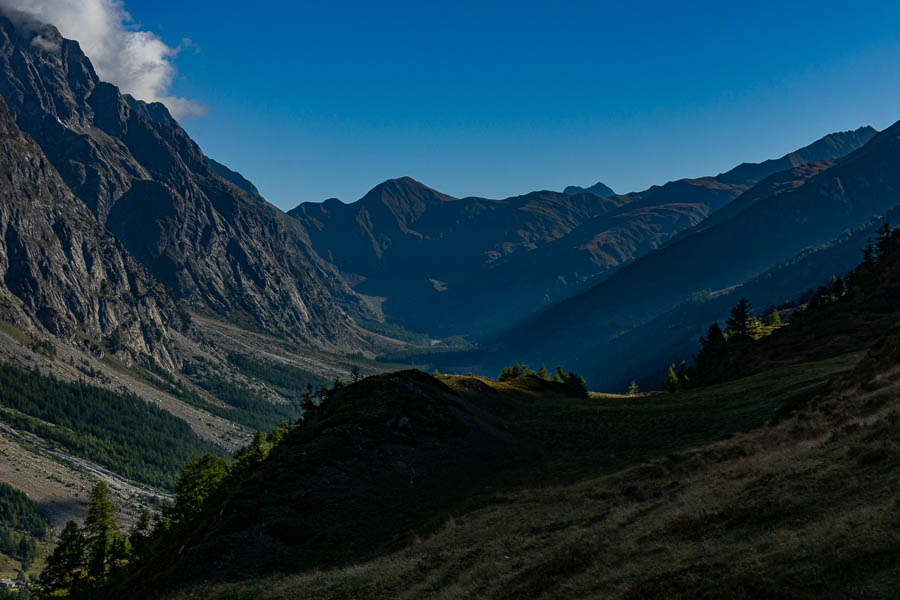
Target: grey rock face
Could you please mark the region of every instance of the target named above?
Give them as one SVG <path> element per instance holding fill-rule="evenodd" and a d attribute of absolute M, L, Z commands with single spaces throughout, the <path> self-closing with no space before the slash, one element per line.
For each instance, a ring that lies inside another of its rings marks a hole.
<path fill-rule="evenodd" d="M 0 100 L 0 281 L 0 316 L 23 329 L 42 328 L 57 337 L 74 343 L 93 344 L 87 340 L 109 340 L 114 350 L 134 355 L 152 356 L 163 365 L 174 366 L 177 361 L 170 348 L 171 333 L 185 327 L 185 321 L 166 291 L 147 270 L 131 257 L 118 241 L 98 224 L 87 207 L 71 193 L 41 149 L 17 127 L 4 103 Z"/>
<path fill-rule="evenodd" d="M 0 16 L 0 96 L 5 99 L 18 126 L 36 141 L 67 187 L 91 210 L 97 223 L 104 226 L 170 290 L 175 299 L 190 308 L 327 347 L 357 350 L 361 343 L 352 316 L 378 319 L 365 302 L 347 285 L 335 268 L 315 254 L 301 225 L 264 201 L 247 181 L 208 159 L 162 104 L 141 102 L 121 93 L 115 86 L 100 81 L 77 43 L 60 37 L 54 28 L 45 26 L 40 35 L 57 41 L 48 47 L 31 43 L 35 33 L 18 29 L 7 19 Z"/>

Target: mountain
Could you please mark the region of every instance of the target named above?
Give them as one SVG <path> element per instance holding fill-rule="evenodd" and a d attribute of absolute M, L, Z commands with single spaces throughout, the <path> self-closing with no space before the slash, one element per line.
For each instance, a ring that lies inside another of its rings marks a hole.
<path fill-rule="evenodd" d="M 753 373 L 724 383 L 670 393 L 568 397 L 558 385 L 527 374 L 502 383 L 471 376 L 429 376 L 415 370 L 386 374 L 334 390 L 314 415 L 290 431 L 245 470 L 237 469 L 211 495 L 190 522 L 160 534 L 155 552 L 136 564 L 122 586 L 112 586 L 110 597 L 273 598 L 417 597 L 437 592 L 498 597 L 556 597 L 558 589 L 574 597 L 672 598 L 723 597 L 741 589 L 742 598 L 846 596 L 891 599 L 898 588 L 895 485 L 900 479 L 896 368 L 900 355 L 900 328 L 896 327 L 900 266 L 900 237 L 894 237 L 894 249 L 860 272 L 847 292 L 740 350 Z M 833 557 L 833 546 L 840 541 L 843 553 Z"/>
<path fill-rule="evenodd" d="M 605 198 L 590 193 L 571 195 L 542 191 L 503 200 L 476 198 L 457 199 L 438 192 L 406 176 L 379 184 L 356 203 L 346 204 L 334 199 L 321 203 L 305 203 L 289 212 L 309 233 L 312 245 L 318 253 L 331 261 L 349 278 L 359 281 L 355 288 L 365 294 L 386 298 L 384 309 L 387 315 L 408 327 L 438 335 L 452 335 L 466 326 L 449 313 L 439 320 L 433 318 L 445 291 L 452 290 L 448 296 L 459 298 L 458 294 L 477 293 L 469 280 L 488 272 L 491 265 L 510 255 L 521 254 L 561 237 L 586 221 L 619 208 L 629 201 L 625 197 Z"/>
<path fill-rule="evenodd" d="M 517 322 L 606 279 L 624 265 L 668 243 L 673 236 L 700 223 L 768 177 L 776 178 L 763 186 L 769 196 L 779 184 L 778 171 L 796 169 L 790 181 L 813 172 L 810 161 L 823 161 L 823 165 L 861 146 L 875 131 L 867 126 L 855 131 L 833 133 L 786 156 L 757 164 L 748 162 L 717 176 L 675 181 L 640 192 L 618 196 L 601 184 L 582 191 L 570 186 L 564 193 L 540 192 L 498 201 L 479 198 L 454 199 L 407 178 L 384 182 L 355 203 L 345 204 L 333 199 L 322 203 L 305 203 L 289 212 L 308 229 L 313 247 L 358 283 L 354 288 L 363 293 L 383 298 L 385 315 L 411 329 L 442 337 L 460 334 L 484 340 Z"/>
<path fill-rule="evenodd" d="M 780 158 L 768 160 L 758 164 L 750 163 L 744 163 L 733 169 L 716 177 L 721 181 L 733 183 L 743 181 L 758 181 L 774 173 L 791 169 L 829 157 L 837 158 L 848 154 L 861 147 L 877 134 L 877 130 L 869 126 L 864 126 L 855 130 L 832 133 L 803 148 L 787 154 Z"/>
<path fill-rule="evenodd" d="M 597 183 L 587 188 L 583 188 L 579 186 L 568 186 L 564 189 L 563 193 L 570 195 L 576 195 L 584 193 L 593 193 L 605 197 L 611 197 L 616 193 L 608 186 L 601 182 L 597 182 Z"/>
<path fill-rule="evenodd" d="M 702 225 L 628 266 L 595 287 L 548 310 L 499 337 L 490 349 L 504 358 L 495 360 L 494 367 L 516 355 L 530 361 L 563 362 L 591 372 L 610 357 L 601 349 L 615 337 L 667 311 L 697 292 L 721 290 L 747 281 L 809 247 L 831 242 L 847 228 L 854 228 L 893 208 L 900 200 L 896 166 L 900 161 L 900 122 L 875 136 L 865 145 L 822 171 L 821 166 L 789 173 L 760 185 L 768 192 L 778 180 L 789 181 L 770 195 L 750 189 L 751 201 L 736 200 L 749 208 L 709 228 Z M 617 379 L 628 375 L 616 372 Z M 528 341 L 540 339 L 540 344 Z"/>
<path fill-rule="evenodd" d="M 596 350 L 595 360 L 586 375 L 615 389 L 624 389 L 633 378 L 647 388 L 659 385 L 661 367 L 691 359 L 699 349 L 698 337 L 707 334 L 708 327 L 714 321 L 723 326 L 732 308 L 742 298 L 746 298 L 760 316 L 765 317 L 771 307 L 783 305 L 787 299 L 799 298 L 805 303 L 819 286 L 832 284 L 832 278 L 845 276 L 858 264 L 868 240 L 877 237 L 877 229 L 885 223 L 900 223 L 900 206 L 896 206 L 885 214 L 859 227 L 842 232 L 840 236 L 824 244 L 805 249 L 790 259 L 767 270 L 756 277 L 739 285 L 713 294 L 701 293 L 629 331 L 614 338 Z M 664 338 L 667 344 L 654 343 Z"/>
<path fill-rule="evenodd" d="M 87 207 L 69 191 L 50 162 L 38 146 L 18 128 L 4 102 L 0 98 L 0 173 L 0 274 L 0 309 L 4 320 L 36 335 L 45 332 L 90 351 L 114 334 L 125 350 L 135 355 L 152 356 L 163 365 L 172 366 L 179 360 L 171 353 L 170 336 L 184 329 L 186 316 L 181 315 L 170 295 L 143 266 L 133 259 L 116 239 L 98 224 Z"/>
<path fill-rule="evenodd" d="M 161 103 L 148 104 L 121 94 L 115 86 L 100 81 L 77 42 L 65 39 L 51 26 L 16 26 L 8 18 L 0 18 L 0 97 L 4 98 L 19 128 L 35 140 L 70 190 L 90 209 L 98 223 L 106 228 L 172 292 L 176 300 L 194 310 L 331 348 L 362 349 L 361 335 L 351 317 L 380 318 L 343 280 L 332 266 L 317 255 L 300 225 L 263 200 L 249 182 L 219 164 L 210 162 Z M 30 43 L 38 33 L 45 44 Z"/>

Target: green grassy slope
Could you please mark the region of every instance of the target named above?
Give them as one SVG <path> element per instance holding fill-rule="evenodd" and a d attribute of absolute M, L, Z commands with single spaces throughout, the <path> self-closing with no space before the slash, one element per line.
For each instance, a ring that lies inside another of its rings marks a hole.
<path fill-rule="evenodd" d="M 900 487 L 900 372 L 897 368 L 899 338 L 894 335 L 894 360 L 873 374 L 864 367 L 833 378 L 830 391 L 811 398 L 804 408 L 778 423 L 691 450 L 671 454 L 610 475 L 563 486 L 542 486 L 494 495 L 489 501 L 457 514 L 434 533 L 397 552 L 345 568 L 272 576 L 232 583 L 197 584 L 168 597 L 173 599 L 200 598 L 227 600 L 293 598 L 339 599 L 502 598 L 744 599 L 896 598 L 900 591 L 900 504 L 895 493 Z M 769 378 L 773 385 L 781 385 L 781 375 Z"/>
<path fill-rule="evenodd" d="M 325 412 L 291 433 L 246 482 L 217 500 L 186 531 L 170 540 L 158 559 L 141 569 L 128 593 L 141 595 L 141 590 L 206 578 L 224 580 L 350 564 L 401 548 L 434 531 L 460 511 L 494 503 L 498 494 L 580 481 L 712 441 L 759 425 L 772 418 L 783 402 L 796 402 L 835 374 L 852 367 L 858 356 L 845 356 L 811 365 L 804 365 L 703 390 L 625 398 L 568 398 L 560 386 L 527 376 L 505 384 L 468 376 L 433 377 L 413 371 L 373 377 L 343 389 Z"/>

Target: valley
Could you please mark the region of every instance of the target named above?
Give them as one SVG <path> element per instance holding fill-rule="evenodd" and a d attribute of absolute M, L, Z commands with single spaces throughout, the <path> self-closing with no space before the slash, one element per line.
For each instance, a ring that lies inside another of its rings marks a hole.
<path fill-rule="evenodd" d="M 900 593 L 900 329 L 900 124 L 822 130 L 766 160 L 751 142 L 732 143 L 748 160 L 716 175 L 686 176 L 626 193 L 618 182 L 571 185 L 485 197 L 443 193 L 407 175 L 383 180 L 355 201 L 310 201 L 296 168 L 271 158 L 292 191 L 275 206 L 249 178 L 207 155 L 220 133 L 185 123 L 185 100 L 165 91 L 183 84 L 171 60 L 206 60 L 189 38 L 172 48 L 131 21 L 122 3 L 104 1 L 73 19 L 78 27 L 112 9 L 119 43 L 137 33 L 142 43 L 113 50 L 61 34 L 69 24 L 42 20 L 57 0 L 32 5 L 0 1 L 0 598 L 142 599 L 427 598 L 896 598 Z M 109 63 L 148 50 L 163 54 L 124 76 Z M 161 67 L 157 94 L 137 93 L 131 80 Z M 293 113 L 253 133 L 272 136 L 302 119 Z M 326 144 L 309 153 L 311 165 L 335 149 Z M 528 167 L 508 159 L 524 182 Z M 355 105 L 391 104 L 374 96 Z"/>

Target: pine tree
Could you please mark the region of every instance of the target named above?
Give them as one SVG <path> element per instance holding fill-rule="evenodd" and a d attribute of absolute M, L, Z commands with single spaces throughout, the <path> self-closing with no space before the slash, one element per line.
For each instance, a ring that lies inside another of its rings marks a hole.
<path fill-rule="evenodd" d="M 49 592 L 69 587 L 73 581 L 80 578 L 86 565 L 85 557 L 87 545 L 84 534 L 74 521 L 69 521 L 61 533 L 57 545 L 52 554 L 48 558 L 44 569 L 40 577 L 40 581 L 43 587 Z"/>
<path fill-rule="evenodd" d="M 876 233 L 877 233 L 875 244 L 877 252 L 877 257 L 879 260 L 890 253 L 893 248 L 895 240 L 895 236 L 889 224 L 885 222 L 879 228 Z"/>
<path fill-rule="evenodd" d="M 537 376 L 546 381 L 550 381 L 552 378 L 545 364 L 542 363 L 537 373 Z"/>
<path fill-rule="evenodd" d="M 677 375 L 675 371 L 675 367 L 674 363 L 669 366 L 666 375 L 663 381 L 663 390 L 671 393 L 677 391 L 679 386 L 679 380 Z"/>
<path fill-rule="evenodd" d="M 703 382 L 715 381 L 727 367 L 730 360 L 728 342 L 718 323 L 714 322 L 709 328 L 706 336 L 701 336 L 699 340 L 701 348 L 695 358 L 695 369 L 699 380 Z"/>
<path fill-rule="evenodd" d="M 302 410 L 304 419 L 314 414 L 315 410 L 317 407 L 314 399 L 315 395 L 312 383 L 307 383 L 306 387 L 301 395 L 300 406 Z"/>
<path fill-rule="evenodd" d="M 745 298 L 741 298 L 738 303 L 732 308 L 730 316 L 726 323 L 729 340 L 740 341 L 745 341 L 751 339 L 751 328 L 752 306 Z"/>
<path fill-rule="evenodd" d="M 680 364 L 679 369 L 677 375 L 679 383 L 679 387 L 684 387 L 689 383 L 688 366 L 687 361 L 682 360 Z"/>
<path fill-rule="evenodd" d="M 556 382 L 562 383 L 565 382 L 566 374 L 562 367 L 562 366 L 557 365 L 553 380 Z"/>
<path fill-rule="evenodd" d="M 512 378 L 518 378 L 518 377 L 522 376 L 523 372 L 522 368 L 518 360 L 517 360 L 512 368 Z"/>
<path fill-rule="evenodd" d="M 84 528 L 88 552 L 88 575 L 91 579 L 99 581 L 104 578 L 109 560 L 111 547 L 117 534 L 117 525 L 114 519 L 115 509 L 110 499 L 110 490 L 105 482 L 101 481 L 95 485 L 90 494 L 90 505 Z"/>
<path fill-rule="evenodd" d="M 639 392 L 639 386 L 636 381 L 632 380 L 628 387 L 627 394 L 629 396 L 634 396 L 638 394 Z"/>
<path fill-rule="evenodd" d="M 832 293 L 835 300 L 840 298 L 844 295 L 845 291 L 845 285 L 843 279 L 839 277 L 833 275 L 832 288 Z"/>
<path fill-rule="evenodd" d="M 27 537 L 23 535 L 20 539 L 16 552 L 16 556 L 22 560 L 25 560 L 29 558 L 29 548 L 28 541 Z"/>
<path fill-rule="evenodd" d="M 223 458 L 207 454 L 202 457 L 189 461 L 184 467 L 175 487 L 175 504 L 172 511 L 173 520 L 180 523 L 187 522 L 190 518 L 199 513 L 204 503 L 211 493 L 216 490 L 228 473 L 228 464 Z"/>
<path fill-rule="evenodd" d="M 776 327 L 782 325 L 782 322 L 779 311 L 774 307 L 768 318 L 768 325 Z"/>
<path fill-rule="evenodd" d="M 139 561 L 146 556 L 152 520 L 152 516 L 149 510 L 144 509 L 141 514 L 137 522 L 129 534 L 128 538 L 134 554 Z"/>
<path fill-rule="evenodd" d="M 242 471 L 260 462 L 266 458 L 272 446 L 267 442 L 264 434 L 258 430 L 255 434 L 251 443 L 236 452 L 233 468 Z"/>
<path fill-rule="evenodd" d="M 876 258 L 875 244 L 871 238 L 869 238 L 863 250 L 863 258 L 861 266 L 868 267 L 874 265 Z"/>

